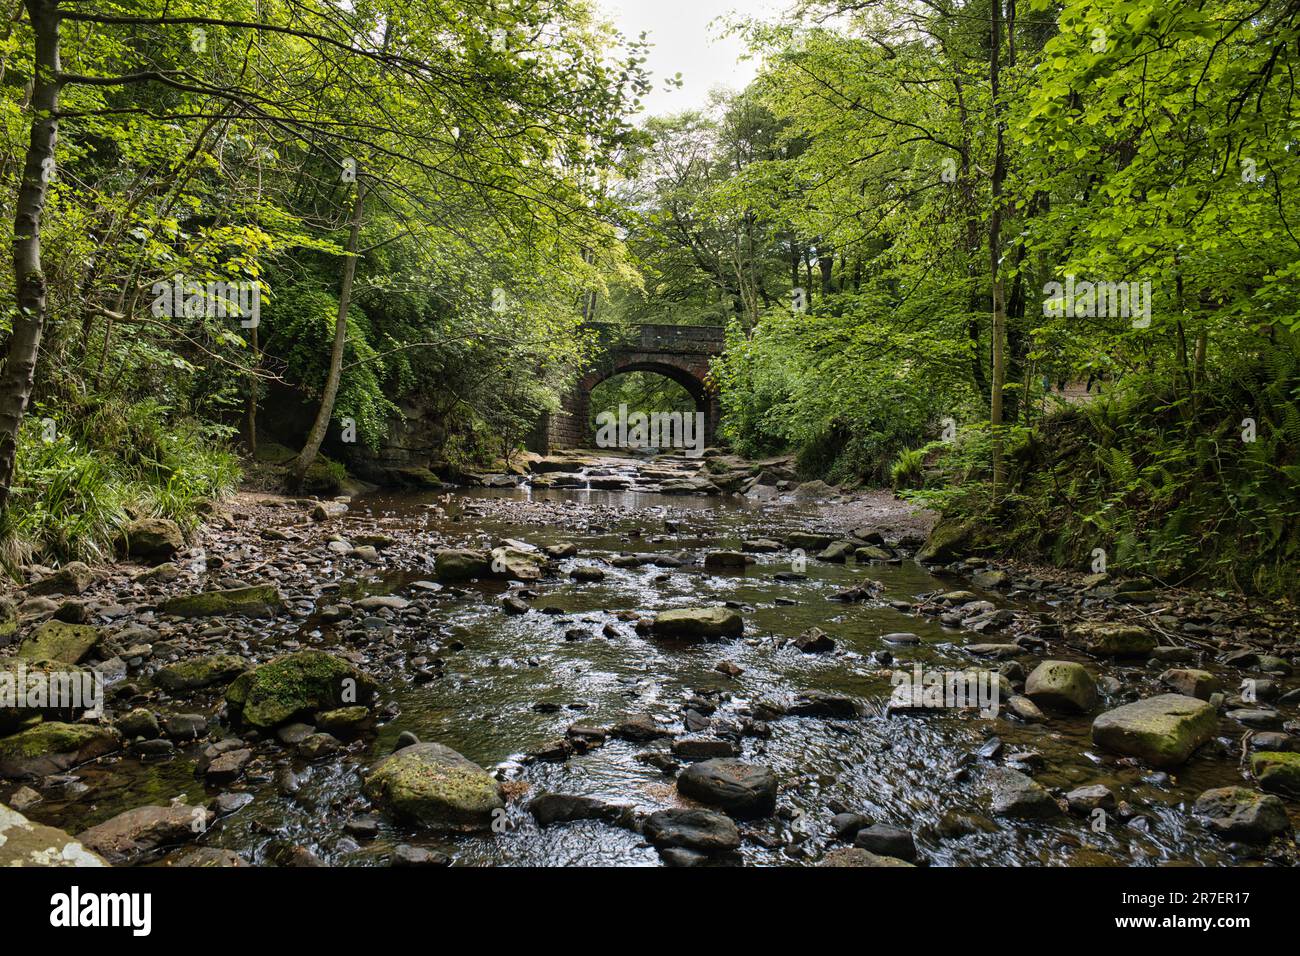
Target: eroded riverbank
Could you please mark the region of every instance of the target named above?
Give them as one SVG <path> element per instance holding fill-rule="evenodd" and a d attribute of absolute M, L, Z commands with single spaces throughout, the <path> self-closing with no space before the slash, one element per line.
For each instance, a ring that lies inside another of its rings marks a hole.
<path fill-rule="evenodd" d="M 677 480 L 666 465 L 609 461 L 586 469 L 605 488 L 559 484 L 359 496 L 344 509 L 264 495 L 242 495 L 163 571 L 115 566 L 75 596 L 100 639 L 86 658 L 111 677 L 103 725 L 121 730 L 120 747 L 93 760 L 0 783 L 0 800 L 74 835 L 101 824 L 135 831 L 120 862 L 382 865 L 394 863 L 530 865 L 851 862 L 847 847 L 939 865 L 1293 862 L 1291 837 L 1227 839 L 1193 803 L 1208 788 L 1257 786 L 1243 751 L 1296 752 L 1295 626 L 1278 612 L 1200 595 L 1143 591 L 1017 568 L 1002 573 L 980 558 L 930 570 L 910 560 L 929 522 L 879 494 L 848 501 L 790 487 L 748 497 L 657 493 L 636 488 Z M 193 681 L 159 677 L 226 654 L 253 665 L 310 648 L 344 659 L 378 685 L 373 707 L 360 721 L 257 729 L 235 724 L 227 697 L 232 674 L 200 667 Z M 473 833 L 419 825 L 368 795 L 362 779 L 406 737 L 443 744 L 489 770 L 501 784 L 502 811 Z M 1210 727 L 1189 761 L 1162 767 L 1099 747 L 1091 737 L 1095 717 L 1133 701 L 1168 694 L 1179 670 L 1207 674 L 1192 690 L 1214 698 Z M 665 808 L 707 808 L 677 782 L 700 758 L 733 759 L 771 771 L 775 806 L 736 814 L 737 847 L 671 834 L 646 822 Z M 1006 688 L 997 717 L 947 708 L 889 708 L 895 674 L 919 665 L 928 672 L 1000 670 Z M 264 584 L 279 590 L 284 606 L 270 617 L 178 616 L 158 610 L 170 596 Z M 1083 664 L 1097 694 L 1079 713 L 1034 704 L 1022 696 L 1028 676 L 1046 659 Z M 743 618 L 742 636 L 700 644 L 655 635 L 650 622 L 667 609 L 729 607 Z M 1141 623 L 1162 648 L 1117 656 L 1083 638 L 1087 620 Z M 502 568 L 459 581 L 435 557 L 445 550 L 505 546 Z M 24 596 L 23 634 L 68 601 Z M 171 816 L 122 820 L 118 815 L 144 806 L 171 807 Z M 1298 822 L 1295 794 L 1282 792 L 1284 818 Z"/>

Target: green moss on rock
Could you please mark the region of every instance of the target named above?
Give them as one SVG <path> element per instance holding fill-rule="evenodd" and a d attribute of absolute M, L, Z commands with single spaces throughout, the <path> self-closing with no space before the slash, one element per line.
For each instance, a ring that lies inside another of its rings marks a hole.
<path fill-rule="evenodd" d="M 101 636 L 97 628 L 91 625 L 71 624 L 55 620 L 48 620 L 36 628 L 20 645 L 17 656 L 29 660 L 48 660 L 77 665 L 99 643 Z"/>
<path fill-rule="evenodd" d="M 9 778 L 39 776 L 62 772 L 70 767 L 118 749 L 121 745 L 121 736 L 111 728 L 86 724 L 70 724 L 58 722 L 43 722 L 18 733 L 0 740 L 0 777 Z"/>
<path fill-rule="evenodd" d="M 715 639 L 726 637 L 739 637 L 743 632 L 743 619 L 735 610 L 721 606 L 704 608 L 684 608 L 667 610 L 657 614 L 653 624 L 653 632 L 658 636 L 692 640 Z"/>
<path fill-rule="evenodd" d="M 154 681 L 159 687 L 172 692 L 198 689 L 229 682 L 244 672 L 249 666 L 244 659 L 234 655 L 220 654 L 196 658 L 163 667 L 154 674 Z"/>
<path fill-rule="evenodd" d="M 363 783 L 366 795 L 401 817 L 430 827 L 463 830 L 484 829 L 491 825 L 493 812 L 504 807 L 499 784 L 484 769 L 448 747 L 435 743 L 420 743 L 401 749 L 380 762 Z"/>
<path fill-rule="evenodd" d="M 237 615 L 247 617 L 271 617 L 283 608 L 283 598 L 273 585 L 259 585 L 249 587 L 203 592 L 196 594 L 179 596 L 164 601 L 159 607 L 161 613 L 187 617 Z"/>
<path fill-rule="evenodd" d="M 1262 751 L 1251 755 L 1251 770 L 1262 789 L 1270 792 L 1283 794 L 1293 797 L 1300 797 L 1300 754 L 1287 752 Z"/>
<path fill-rule="evenodd" d="M 1155 767 L 1170 767 L 1183 763 L 1195 749 L 1212 737 L 1217 726 L 1217 715 L 1214 707 L 1204 701 L 1178 694 L 1165 694 L 1128 704 L 1102 714 L 1093 722 L 1092 737 L 1097 745 L 1118 754 L 1135 757 Z"/>
<path fill-rule="evenodd" d="M 346 706 L 369 704 L 376 690 L 373 681 L 345 660 L 320 651 L 308 650 L 278 658 L 241 675 L 227 688 L 226 700 L 232 716 L 237 722 L 260 729 L 269 729 L 294 719 L 320 711 L 331 711 Z"/>

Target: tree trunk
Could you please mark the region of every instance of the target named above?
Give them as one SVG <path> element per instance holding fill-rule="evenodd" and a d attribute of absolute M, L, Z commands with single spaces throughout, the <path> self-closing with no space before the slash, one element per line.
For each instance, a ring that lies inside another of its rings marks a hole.
<path fill-rule="evenodd" d="M 49 179 L 54 172 L 59 88 L 59 18 L 56 0 L 26 0 L 34 37 L 34 77 L 30 139 L 15 208 L 13 255 L 17 307 L 0 374 L 0 512 L 7 507 L 15 471 L 18 433 L 30 398 L 48 304 L 45 274 L 42 270 L 40 232 Z"/>
<path fill-rule="evenodd" d="M 249 376 L 248 391 L 246 402 L 247 442 L 250 458 L 256 459 L 257 451 L 257 439 L 256 435 L 257 423 L 257 403 L 258 378 L 256 372 L 260 364 L 260 352 L 257 325 L 252 325 L 250 339 L 252 371 Z"/>
<path fill-rule="evenodd" d="M 1002 124 L 998 106 L 1002 0 L 994 0 L 992 6 L 990 64 L 990 93 L 995 129 L 995 155 L 991 186 L 991 206 L 989 226 L 989 246 L 992 286 L 992 377 L 990 399 L 990 421 L 993 445 L 993 493 L 996 501 L 1005 479 L 1003 453 L 1003 392 L 1006 371 L 1004 351 L 1006 314 L 1004 298 L 1004 281 L 1000 266 L 1001 254 L 1001 201 L 1005 160 Z"/>
<path fill-rule="evenodd" d="M 357 253 L 364 206 L 365 181 L 358 175 L 343 275 L 330 364 L 318 414 L 301 451 L 290 468 L 290 485 L 296 488 L 301 486 L 308 470 L 315 460 L 331 419 L 341 377 L 347 334 L 347 318 L 357 261 Z"/>

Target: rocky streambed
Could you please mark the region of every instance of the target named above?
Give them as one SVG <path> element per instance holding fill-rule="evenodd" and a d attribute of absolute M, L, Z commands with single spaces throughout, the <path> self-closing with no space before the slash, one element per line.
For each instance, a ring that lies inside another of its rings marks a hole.
<path fill-rule="evenodd" d="M 1289 610 L 1125 580 L 1021 568 L 938 541 L 924 548 L 929 520 L 883 494 L 841 496 L 820 483 L 796 485 L 778 462 L 582 459 L 536 461 L 531 475 L 480 476 L 474 488 L 415 490 L 322 501 L 246 493 L 220 507 L 193 542 L 144 525 L 130 549 L 140 560 L 104 568 L 38 569 L 0 608 L 0 678 L 81 668 L 103 677 L 103 713 L 72 706 L 0 706 L 0 862 L 190 865 L 587 865 L 591 864 L 1100 865 L 1294 863 L 1300 792 L 1300 646 Z M 997 702 L 945 696 L 942 680 L 974 674 Z"/>

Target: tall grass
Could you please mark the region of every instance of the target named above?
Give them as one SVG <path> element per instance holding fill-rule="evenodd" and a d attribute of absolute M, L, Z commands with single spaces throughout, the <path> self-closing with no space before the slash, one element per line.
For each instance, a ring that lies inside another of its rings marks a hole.
<path fill-rule="evenodd" d="M 190 531 L 197 525 L 202 503 L 225 496 L 239 483 L 240 471 L 237 457 L 223 446 L 223 430 L 174 416 L 169 408 L 157 402 L 88 401 L 74 407 L 34 408 L 20 431 L 16 479 L 7 510 L 0 515 L 0 563 L 11 574 L 28 561 L 95 560 L 110 556 L 126 521 L 144 516 L 169 518 Z"/>

